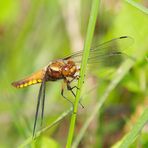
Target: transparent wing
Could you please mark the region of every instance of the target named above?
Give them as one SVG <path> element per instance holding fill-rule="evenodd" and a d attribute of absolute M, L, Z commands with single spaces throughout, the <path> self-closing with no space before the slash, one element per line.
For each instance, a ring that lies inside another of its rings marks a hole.
<path fill-rule="evenodd" d="M 123 59 L 123 57 L 128 56 L 123 51 L 133 43 L 133 39 L 131 37 L 127 36 L 121 36 L 123 37 L 116 38 L 106 42 L 102 44 L 98 44 L 97 46 L 91 48 L 90 53 L 88 60 L 88 64 L 95 63 L 103 62 L 108 62 L 110 64 L 114 64 L 119 61 L 117 60 L 119 59 Z M 80 63 L 82 58 L 83 50 L 81 50 L 63 59 L 66 60 L 70 59 L 72 60 L 76 63 Z"/>

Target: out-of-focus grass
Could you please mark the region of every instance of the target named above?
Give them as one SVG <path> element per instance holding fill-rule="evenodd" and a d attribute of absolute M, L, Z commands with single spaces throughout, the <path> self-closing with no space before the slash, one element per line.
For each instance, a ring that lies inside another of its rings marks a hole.
<path fill-rule="evenodd" d="M 0 143 L 2 147 L 16 147 L 25 141 L 32 134 L 32 130 L 36 103 L 36 99 L 38 92 L 39 85 L 34 86 L 19 90 L 11 87 L 11 82 L 24 77 L 48 64 L 50 60 L 63 57 L 73 50 L 69 32 L 67 28 L 70 18 L 73 19 L 77 16 L 77 23 L 70 26 L 73 31 L 77 25 L 78 28 L 75 30 L 79 31 L 80 38 L 84 39 L 86 32 L 86 28 L 90 10 L 90 0 L 77 2 L 73 6 L 73 1 L 67 6 L 67 1 L 62 1 L 62 5 L 66 5 L 65 10 L 61 6 L 61 1 L 58 0 L 54 1 L 51 0 L 15 1 L 13 3 L 9 0 L 0 0 L 0 6 L 1 10 L 0 17 L 0 71 L 1 75 L 0 86 L 1 93 L 0 94 Z M 148 69 L 147 62 L 144 58 L 148 56 L 148 40 L 147 36 L 148 32 L 148 20 L 147 15 L 137 9 L 124 1 L 120 1 L 116 2 L 107 0 L 104 5 L 101 5 L 101 14 L 97 21 L 94 38 L 95 42 L 101 41 L 105 41 L 112 38 L 124 35 L 128 35 L 134 37 L 134 45 L 124 51 L 130 55 L 136 57 L 137 60 L 130 70 L 120 81 L 115 89 L 111 93 L 100 110 L 99 113 L 87 128 L 88 128 L 82 140 L 81 138 L 80 146 L 83 147 L 90 145 L 98 147 L 108 146 L 109 147 L 114 144 L 127 132 L 131 129 L 129 125 L 133 125 L 138 117 L 139 113 L 143 111 L 144 106 L 147 105 L 148 93 L 147 87 L 148 81 Z M 55 119 L 62 115 L 60 114 L 68 109 L 70 105 L 60 96 L 60 83 L 56 82 L 55 83 L 49 82 L 47 84 L 44 126 L 52 124 Z M 91 80 L 87 84 L 86 90 L 90 90 L 93 84 L 99 81 L 99 89 L 94 91 L 94 95 L 88 97 L 87 91 L 84 91 L 87 97 L 83 102 L 85 108 L 79 111 L 77 120 L 76 131 L 76 137 L 85 122 L 95 105 L 106 89 L 108 85 L 108 81 L 106 81 L 102 84 L 97 74 L 100 71 L 98 67 Z M 65 145 L 69 122 L 69 118 L 67 117 L 58 125 L 44 132 L 41 137 L 36 139 L 35 144 L 42 142 L 48 145 L 51 143 L 56 147 Z M 134 144 L 135 148 L 137 143 L 147 145 L 147 132 L 145 127 L 139 138 L 140 140 Z M 138 2 L 146 7 L 148 5 L 147 1 L 141 1 Z M 76 7 L 79 13 L 71 13 Z M 74 34 L 74 38 L 78 38 L 77 34 Z M 68 97 L 73 97 L 67 93 Z M 64 18 L 64 13 L 67 13 Z"/>
<path fill-rule="evenodd" d="M 139 3 L 132 0 L 124 0 L 133 6 L 134 7 L 140 10 L 140 11 L 146 13 L 144 14 L 148 14 L 148 8 L 145 7 Z"/>
<path fill-rule="evenodd" d="M 1 90 L 1 116 L 2 126 L 7 125 L 4 130 L 4 134 L 0 136 L 2 139 L 0 141 L 9 146 L 12 144 L 15 148 L 15 145 L 19 143 L 24 139 L 31 135 L 32 131 L 34 116 L 37 92 L 38 92 L 38 86 L 33 86 L 32 88 L 28 89 L 17 90 L 11 86 L 11 82 L 15 80 L 19 79 L 41 68 L 46 65 L 49 61 L 55 57 L 60 57 L 65 54 L 69 52 L 68 43 L 66 33 L 64 33 L 64 25 L 61 14 L 59 10 L 59 6 L 58 2 L 46 1 L 35 1 L 30 2 L 26 2 L 22 3 L 18 1 L 17 3 L 22 9 L 18 10 L 19 14 L 14 22 L 9 23 L 5 23 L 1 22 L 1 51 L 1 82 L 0 86 Z M 57 84 L 51 85 L 47 84 L 50 88 L 47 93 L 48 94 L 47 101 L 49 97 L 51 105 L 48 103 L 46 111 L 50 112 L 54 110 L 57 110 L 57 114 L 62 111 L 62 107 L 64 110 L 64 104 L 58 111 L 54 106 L 59 106 L 55 98 L 59 98 L 60 94 L 60 90 Z M 3 4 L 3 6 L 7 11 L 9 3 L 7 3 L 5 8 Z M 10 139 L 10 142 L 5 142 L 7 141 L 3 139 Z M 56 117 L 55 113 L 51 118 L 51 119 Z M 11 11 L 8 16 L 11 18 Z M 9 134 L 11 138 L 7 137 Z M 64 49 L 67 51 L 64 53 Z M 55 20 L 55 16 L 57 16 Z"/>
<path fill-rule="evenodd" d="M 147 122 L 148 120 L 148 109 L 146 108 L 141 116 L 135 124 L 132 129 L 128 134 L 123 137 L 124 138 L 120 140 L 122 141 L 120 141 L 114 146 L 112 147 L 115 148 L 120 148 L 118 147 L 122 148 L 129 147 L 135 140 L 140 134 L 140 133 Z"/>

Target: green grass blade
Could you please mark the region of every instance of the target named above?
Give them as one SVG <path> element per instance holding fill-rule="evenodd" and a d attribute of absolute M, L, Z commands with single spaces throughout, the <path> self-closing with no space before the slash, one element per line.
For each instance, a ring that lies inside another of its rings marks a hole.
<path fill-rule="evenodd" d="M 132 0 L 125 0 L 125 1 L 136 8 L 145 13 L 148 14 L 148 8 L 147 8 L 136 2 Z"/>
<path fill-rule="evenodd" d="M 70 109 L 66 111 L 62 114 L 54 121 L 52 123 L 41 130 L 37 132 L 36 137 L 36 138 L 40 136 L 41 134 L 49 129 L 58 123 L 68 115 L 72 112 L 72 108 L 70 108 Z M 19 147 L 20 148 L 26 147 L 29 143 L 30 145 L 32 141 L 33 143 L 34 138 L 33 140 L 32 136 L 31 136 L 25 140 Z"/>
<path fill-rule="evenodd" d="M 121 141 L 120 141 L 114 146 L 111 148 L 125 148 L 130 146 L 134 141 L 139 134 L 142 129 L 144 126 L 148 121 L 148 108 L 146 108 L 143 113 L 139 118 L 133 127 L 131 131 L 124 136 Z"/>
<path fill-rule="evenodd" d="M 78 88 L 79 88 L 81 89 L 77 89 L 75 102 L 74 103 L 74 108 L 73 112 L 74 112 L 71 117 L 71 119 L 69 131 L 67 141 L 66 147 L 69 148 L 71 147 L 71 145 L 73 138 L 75 126 L 77 112 L 78 108 L 79 100 L 81 92 L 82 84 L 83 86 L 84 77 L 86 69 L 87 62 L 89 54 L 89 51 L 90 49 L 93 36 L 95 25 L 98 12 L 99 4 L 100 1 L 98 0 L 93 0 L 92 2 L 92 6 L 90 14 L 89 22 L 87 31 L 86 38 L 84 46 L 84 52 L 82 58 L 81 68 L 80 73 L 80 78 L 78 82 Z"/>

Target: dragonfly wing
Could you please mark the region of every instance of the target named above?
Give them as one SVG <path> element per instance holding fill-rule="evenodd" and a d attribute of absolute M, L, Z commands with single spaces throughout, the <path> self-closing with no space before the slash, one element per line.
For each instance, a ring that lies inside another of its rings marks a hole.
<path fill-rule="evenodd" d="M 90 53 L 88 60 L 88 64 L 95 63 L 103 62 L 110 58 L 111 59 L 115 59 L 120 57 L 121 58 L 125 56 L 125 55 L 128 56 L 124 53 L 123 52 L 128 46 L 132 44 L 133 40 L 131 37 L 125 36 L 121 36 L 123 37 L 116 38 L 106 42 L 102 44 L 98 44 L 97 46 L 91 48 Z M 76 63 L 80 63 L 82 59 L 83 50 L 79 51 L 70 56 L 67 57 L 63 60 L 71 59 Z"/>
<path fill-rule="evenodd" d="M 104 43 L 97 46 L 93 48 L 92 49 L 90 52 L 90 57 L 89 55 L 88 63 L 92 63 L 107 62 L 114 64 L 119 60 L 121 61 L 123 59 L 128 57 L 131 58 L 131 57 L 127 55 L 124 51 L 127 47 L 128 47 L 133 43 L 133 39 L 131 37 L 125 36 L 121 36 L 123 37 L 116 38 Z"/>
<path fill-rule="evenodd" d="M 36 127 L 38 119 L 38 115 L 40 106 L 40 103 L 42 103 L 41 114 L 41 126 L 42 124 L 44 112 L 44 108 L 45 96 L 46 82 L 46 72 L 45 75 L 41 83 L 41 85 L 39 91 L 37 103 L 35 117 L 33 131 L 33 138 L 35 135 Z"/>

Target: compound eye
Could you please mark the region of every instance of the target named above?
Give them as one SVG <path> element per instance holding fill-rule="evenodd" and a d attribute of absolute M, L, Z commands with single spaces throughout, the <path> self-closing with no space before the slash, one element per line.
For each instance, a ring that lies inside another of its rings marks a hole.
<path fill-rule="evenodd" d="M 62 72 L 63 74 L 63 75 L 67 76 L 69 72 L 69 71 L 68 67 L 64 67 Z"/>

